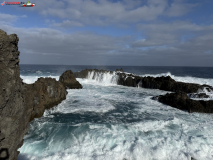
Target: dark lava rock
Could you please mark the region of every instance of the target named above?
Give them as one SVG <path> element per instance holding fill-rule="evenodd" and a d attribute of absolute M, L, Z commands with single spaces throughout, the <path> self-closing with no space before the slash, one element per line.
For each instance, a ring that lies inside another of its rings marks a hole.
<path fill-rule="evenodd" d="M 169 76 L 165 77 L 164 76 L 160 77 L 156 77 L 156 78 L 147 76 L 149 77 L 144 77 L 142 80 L 142 87 L 145 88 L 159 89 L 161 90 L 177 92 L 178 91 L 182 91 L 187 93 L 191 93 L 199 91 L 198 90 L 203 88 L 204 87 L 198 84 L 188 83 L 181 82 L 177 82 Z"/>
<path fill-rule="evenodd" d="M 142 77 L 136 76 L 132 74 L 120 73 L 116 73 L 119 78 L 118 77 L 118 81 L 117 84 L 120 85 L 132 87 L 137 87 L 137 86 L 142 79 Z"/>
<path fill-rule="evenodd" d="M 35 118 L 42 116 L 45 109 L 50 108 L 56 105 L 66 98 L 66 92 L 65 88 L 62 83 L 51 78 L 41 78 L 33 84 L 27 84 L 23 83 L 20 77 L 19 58 L 18 43 L 19 39 L 16 34 L 7 35 L 4 31 L 0 30 L 0 95 L 0 153 L 1 158 L 9 157 L 9 160 L 16 160 L 19 153 L 20 152 L 16 150 L 21 147 L 23 143 L 23 139 L 26 133 L 28 132 L 30 124 L 29 122 Z"/>
<path fill-rule="evenodd" d="M 117 84 L 120 85 L 132 87 L 140 87 L 154 89 L 158 89 L 168 91 L 176 92 L 180 91 L 188 93 L 194 93 L 205 88 L 206 90 L 210 92 L 213 91 L 213 87 L 206 85 L 202 85 L 191 83 L 177 82 L 169 76 L 165 77 L 164 76 L 160 77 L 153 77 L 147 76 L 149 77 L 143 77 L 137 76 L 133 74 L 130 74 L 122 72 L 117 72 L 115 73 L 118 77 L 118 79 Z M 76 78 L 87 78 L 89 73 L 92 72 L 94 72 L 93 78 L 101 73 L 114 73 L 111 71 L 104 70 L 90 69 L 86 69 L 79 72 L 75 72 L 74 74 Z M 118 70 L 119 69 L 115 70 L 118 71 Z"/>
<path fill-rule="evenodd" d="M 55 79 L 51 78 L 46 78 L 40 77 L 35 83 L 26 85 L 25 94 L 25 101 L 27 105 L 33 107 L 32 109 L 30 108 L 32 110 L 30 116 L 31 114 L 30 120 L 31 122 L 34 118 L 38 118 L 42 116 L 46 108 L 47 109 L 51 108 L 54 106 L 58 104 L 63 100 L 66 99 L 66 95 L 67 93 L 62 83 L 61 83 Z"/>
<path fill-rule="evenodd" d="M 210 96 L 208 95 L 205 94 L 207 93 L 192 93 L 188 94 L 189 98 L 210 98 Z"/>
<path fill-rule="evenodd" d="M 65 88 L 70 89 L 81 89 L 83 88 L 81 84 L 77 81 L 72 71 L 70 70 L 65 71 L 61 76 L 60 75 L 59 81 L 63 84 Z"/>
<path fill-rule="evenodd" d="M 198 101 L 190 99 L 185 92 L 181 92 L 179 91 L 175 93 L 168 93 L 165 95 L 163 95 L 159 96 L 158 101 L 165 104 L 169 105 L 175 108 L 182 109 L 180 110 L 185 110 L 191 113 L 192 112 L 210 113 L 213 113 L 213 100 L 207 101 L 200 100 Z"/>
<path fill-rule="evenodd" d="M 118 71 L 123 72 L 125 71 L 121 68 L 122 69 L 116 69 L 116 73 Z"/>

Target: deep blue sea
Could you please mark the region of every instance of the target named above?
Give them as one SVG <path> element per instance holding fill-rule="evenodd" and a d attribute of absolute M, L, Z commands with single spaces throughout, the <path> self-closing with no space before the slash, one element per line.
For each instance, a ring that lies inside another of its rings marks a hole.
<path fill-rule="evenodd" d="M 199 160 L 213 160 L 213 114 L 190 113 L 182 111 L 160 103 L 151 99 L 151 97 L 162 94 L 166 94 L 168 92 L 155 89 L 147 89 L 143 88 L 119 86 L 113 78 L 112 75 L 106 74 L 102 79 L 98 78 L 94 80 L 89 77 L 85 79 L 76 79 L 83 85 L 83 89 L 76 89 L 68 90 L 67 98 L 60 104 L 45 112 L 42 118 L 36 119 L 31 122 L 29 132 L 25 137 L 23 146 L 19 149 L 20 153 L 18 160 L 189 160 L 193 157 Z M 20 69 L 21 77 L 25 83 L 33 83 L 40 77 L 52 77 L 58 80 L 60 75 L 66 70 L 79 71 L 86 69 L 105 69 L 113 71 L 122 67 L 125 72 L 132 73 L 142 76 L 170 76 L 177 81 L 192 83 L 205 84 L 213 86 L 213 68 L 201 67 L 151 67 L 129 66 L 76 66 L 54 65 L 20 65 Z M 213 99 L 213 92 L 210 98 Z"/>

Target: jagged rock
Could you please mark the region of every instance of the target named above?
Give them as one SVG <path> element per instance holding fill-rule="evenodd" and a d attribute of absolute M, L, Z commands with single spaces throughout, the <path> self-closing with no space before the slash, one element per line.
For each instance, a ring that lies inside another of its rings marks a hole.
<path fill-rule="evenodd" d="M 77 81 L 72 71 L 70 70 L 65 71 L 61 76 L 60 75 L 59 81 L 63 84 L 65 88 L 70 89 L 81 89 L 83 88 L 81 84 Z"/>
<path fill-rule="evenodd" d="M 132 74 L 120 73 L 116 73 L 119 78 L 118 79 L 118 83 L 117 81 L 118 85 L 120 85 L 132 87 L 136 87 L 140 81 L 141 81 L 142 77 L 136 76 Z"/>
<path fill-rule="evenodd" d="M 177 82 L 169 76 L 165 77 L 164 76 L 160 77 L 156 77 L 156 78 L 147 76 L 149 77 L 144 77 L 142 80 L 142 87 L 145 88 L 149 88 L 158 89 L 162 90 L 175 92 L 182 91 L 187 93 L 191 93 L 196 92 L 200 89 L 204 89 L 202 88 L 205 87 L 198 84 L 191 83 Z"/>
<path fill-rule="evenodd" d="M 119 72 L 123 72 L 125 71 L 121 68 L 122 69 L 116 69 L 116 72 L 121 71 Z"/>
<path fill-rule="evenodd" d="M 194 93 L 205 88 L 207 91 L 211 92 L 213 91 L 213 87 L 206 85 L 202 85 L 191 83 L 177 82 L 169 76 L 165 77 L 164 76 L 160 77 L 153 77 L 147 76 L 149 77 L 143 77 L 137 76 L 133 74 L 130 74 L 122 72 L 115 72 L 115 73 L 118 77 L 118 79 L 117 84 L 120 85 L 134 87 L 138 86 L 140 82 L 140 87 L 146 88 L 157 89 L 168 91 L 176 92 L 180 91 L 188 93 Z M 111 71 L 104 70 L 90 69 L 86 69 L 79 72 L 75 72 L 74 74 L 76 78 L 87 78 L 89 73 L 91 72 L 95 72 L 93 76 L 97 75 L 100 73 L 114 73 Z"/>
<path fill-rule="evenodd" d="M 35 118 L 39 117 L 43 115 L 44 109 L 53 107 L 59 103 L 66 98 L 66 92 L 65 88 L 62 83 L 51 78 L 41 78 L 33 84 L 27 84 L 23 83 L 20 77 L 19 58 L 18 43 L 19 39 L 16 34 L 7 35 L 4 31 L 0 30 L 0 95 L 0 155 L 0 159 L 10 157 L 6 159 L 13 160 L 17 159 L 18 153 L 20 152 L 16 150 L 21 147 L 23 143 L 23 139 L 25 135 L 29 129 L 29 121 Z"/>
<path fill-rule="evenodd" d="M 192 93 L 188 94 L 189 98 L 210 98 L 210 96 L 205 93 Z"/>
<path fill-rule="evenodd" d="M 46 108 L 47 109 L 48 109 L 58 104 L 63 100 L 66 99 L 66 95 L 67 93 L 65 89 L 64 88 L 63 84 L 59 82 L 52 78 L 46 78 L 40 77 L 35 83 L 26 85 L 25 94 L 25 103 L 29 106 L 31 106 L 31 115 L 30 120 L 31 122 L 34 118 L 38 118 L 42 116 Z"/>
<path fill-rule="evenodd" d="M 200 100 L 198 101 L 190 99 L 185 92 L 181 92 L 179 91 L 175 93 L 168 93 L 165 95 L 161 95 L 158 97 L 158 101 L 165 104 L 169 105 L 175 108 L 182 109 L 180 110 L 185 110 L 191 113 L 192 112 L 210 113 L 213 113 L 213 100 L 207 101 Z"/>

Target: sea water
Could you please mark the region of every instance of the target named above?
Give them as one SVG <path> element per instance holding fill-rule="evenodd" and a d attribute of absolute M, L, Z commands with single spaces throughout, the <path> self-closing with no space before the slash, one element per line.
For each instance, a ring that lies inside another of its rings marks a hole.
<path fill-rule="evenodd" d="M 155 89 L 149 89 L 134 87 L 128 87 L 117 85 L 115 75 L 107 74 L 103 78 L 97 77 L 93 80 L 91 75 L 84 79 L 76 79 L 83 85 L 83 89 L 76 89 L 68 90 L 67 98 L 58 105 L 49 110 L 46 110 L 43 117 L 33 120 L 30 125 L 29 133 L 25 136 L 23 146 L 19 149 L 20 153 L 18 160 L 189 160 L 193 157 L 199 160 L 213 160 L 213 114 L 194 113 L 190 113 L 182 111 L 160 103 L 151 99 L 151 97 L 167 93 L 168 92 Z M 21 77 L 25 83 L 33 83 L 41 76 L 48 77 L 52 77 L 58 80 L 60 75 L 66 70 L 70 69 L 74 72 L 88 68 L 93 69 L 103 69 L 114 70 L 121 67 L 127 72 L 143 76 L 170 76 L 177 81 L 202 84 L 207 84 L 213 86 L 213 68 L 174 67 L 158 67 L 92 66 L 55 66 L 33 65 L 21 65 Z"/>

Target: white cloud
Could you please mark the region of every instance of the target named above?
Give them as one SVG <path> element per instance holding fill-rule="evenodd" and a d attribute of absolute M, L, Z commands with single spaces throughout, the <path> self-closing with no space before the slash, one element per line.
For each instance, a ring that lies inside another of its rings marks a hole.
<path fill-rule="evenodd" d="M 169 16 L 170 17 L 175 17 L 182 16 L 186 14 L 192 10 L 193 8 L 197 6 L 197 4 L 188 4 L 183 2 L 185 1 L 181 0 L 174 0 L 174 1 L 169 8 L 165 13 L 165 15 Z"/>
<path fill-rule="evenodd" d="M 38 1 L 34 10 L 36 10 L 40 13 L 45 16 L 49 15 L 55 17 L 68 20 L 77 23 L 85 25 L 94 25 L 105 26 L 115 24 L 123 25 L 127 23 L 135 23 L 143 21 L 149 21 L 154 20 L 163 15 L 166 16 L 180 16 L 185 14 L 192 10 L 195 5 L 185 3 L 182 1 L 174 1 L 169 7 L 168 0 L 127 0 L 114 2 L 106 0 L 99 0 L 95 1 L 91 0 L 65 0 L 61 1 L 51 0 L 47 0 L 43 1 Z"/>
<path fill-rule="evenodd" d="M 67 28 L 75 26 L 80 27 L 82 27 L 84 25 L 80 23 L 75 21 L 65 20 L 60 23 L 55 23 L 55 22 L 51 24 L 53 27 L 62 27 Z"/>

